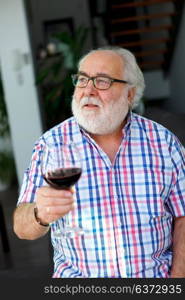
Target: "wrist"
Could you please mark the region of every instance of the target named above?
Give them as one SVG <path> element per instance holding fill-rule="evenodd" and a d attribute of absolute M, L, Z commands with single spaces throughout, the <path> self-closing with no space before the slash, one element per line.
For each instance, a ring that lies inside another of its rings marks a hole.
<path fill-rule="evenodd" d="M 38 213 L 38 209 L 35 205 L 34 209 L 34 213 L 35 221 L 40 225 L 44 227 L 48 227 L 51 225 L 49 224 L 44 222 L 39 218 Z"/>

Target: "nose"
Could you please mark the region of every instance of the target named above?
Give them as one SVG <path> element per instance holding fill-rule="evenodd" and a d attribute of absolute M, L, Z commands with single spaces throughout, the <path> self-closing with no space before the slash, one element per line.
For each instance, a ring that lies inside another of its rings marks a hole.
<path fill-rule="evenodd" d="M 98 91 L 94 86 L 93 81 L 94 80 L 90 79 L 86 87 L 84 89 L 83 87 L 84 93 L 84 95 L 87 96 L 97 95 Z"/>

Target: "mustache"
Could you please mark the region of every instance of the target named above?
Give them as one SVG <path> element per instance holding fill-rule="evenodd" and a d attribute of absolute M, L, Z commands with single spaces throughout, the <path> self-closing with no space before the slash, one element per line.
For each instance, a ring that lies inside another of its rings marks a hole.
<path fill-rule="evenodd" d="M 81 108 L 85 105 L 91 104 L 92 105 L 96 105 L 100 107 L 101 109 L 102 105 L 101 101 L 96 98 L 92 97 L 83 97 L 80 101 L 80 108 Z"/>

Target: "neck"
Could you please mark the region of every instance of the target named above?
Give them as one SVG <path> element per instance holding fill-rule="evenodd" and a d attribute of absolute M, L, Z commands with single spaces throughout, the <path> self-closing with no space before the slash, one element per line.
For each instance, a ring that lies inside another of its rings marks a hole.
<path fill-rule="evenodd" d="M 113 141 L 120 140 L 122 137 L 122 129 L 120 129 L 112 133 L 102 135 L 94 134 L 89 134 L 96 142 L 97 144 L 101 144 L 106 142 L 109 141 Z"/>
<path fill-rule="evenodd" d="M 116 154 L 120 146 L 122 140 L 123 132 L 122 134 L 123 124 L 122 126 L 112 133 L 104 135 L 89 134 L 108 156 L 112 163 L 114 161 Z"/>

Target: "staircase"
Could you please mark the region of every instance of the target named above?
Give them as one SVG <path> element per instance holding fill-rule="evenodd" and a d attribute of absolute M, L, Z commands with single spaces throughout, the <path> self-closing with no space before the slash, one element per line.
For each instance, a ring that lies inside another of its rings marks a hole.
<path fill-rule="evenodd" d="M 140 66 L 143 71 L 158 69 L 162 69 L 164 72 L 168 72 L 172 58 L 178 33 L 183 10 L 184 0 L 129 0 L 107 0 L 106 12 L 101 16 L 105 25 L 105 35 L 109 44 L 126 48 L 134 53 Z"/>

